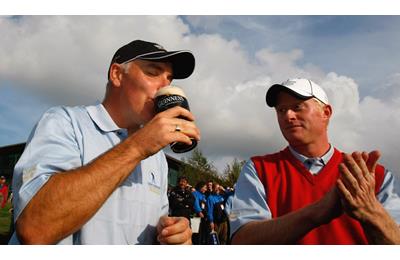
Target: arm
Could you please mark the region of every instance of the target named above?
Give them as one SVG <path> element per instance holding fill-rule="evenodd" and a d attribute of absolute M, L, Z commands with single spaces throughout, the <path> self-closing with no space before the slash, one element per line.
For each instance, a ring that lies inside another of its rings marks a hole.
<path fill-rule="evenodd" d="M 191 214 L 195 213 L 194 211 L 194 207 L 195 197 L 192 193 L 192 192 L 189 191 L 189 199 L 188 197 L 189 201 L 188 202 L 190 207 L 191 213 Z"/>
<path fill-rule="evenodd" d="M 199 215 L 200 212 L 201 214 L 202 210 L 200 206 L 200 197 L 196 195 L 194 194 L 196 193 L 193 193 L 194 197 L 194 204 L 193 206 L 195 213 Z"/>
<path fill-rule="evenodd" d="M 335 188 L 326 193 L 324 197 L 317 201 L 298 210 L 277 218 L 272 218 L 271 212 L 267 202 L 268 191 L 264 187 L 258 176 L 252 160 L 248 160 L 243 167 L 236 184 L 235 193 L 232 199 L 230 217 L 231 231 L 233 235 L 232 240 L 232 244 L 293 244 L 314 228 L 329 222 L 333 219 L 342 214 L 339 197 Z"/>
<path fill-rule="evenodd" d="M 97 211 L 116 188 L 125 180 L 140 161 L 157 152 L 165 146 L 174 141 L 191 143 L 188 136 L 199 139 L 199 133 L 195 125 L 191 122 L 176 118 L 182 116 L 194 120 L 192 114 L 187 110 L 177 107 L 158 114 L 144 127 L 131 135 L 124 141 L 88 164 L 82 167 L 69 171 L 61 172 L 54 174 L 29 202 L 20 215 L 16 223 L 16 231 L 21 242 L 32 244 L 50 244 L 55 243 L 80 229 Z M 185 134 L 173 131 L 179 120 L 179 124 L 184 124 Z"/>
<path fill-rule="evenodd" d="M 380 152 L 374 151 L 369 154 L 365 153 L 355 152 L 351 155 L 345 154 L 343 161 L 339 168 L 341 175 L 337 183 L 346 213 L 360 222 L 364 229 L 366 236 L 371 244 L 400 244 L 400 228 L 377 199 L 375 193 L 375 167 L 380 156 Z"/>
<path fill-rule="evenodd" d="M 249 222 L 240 228 L 234 235 L 232 239 L 232 244 L 293 244 L 313 229 L 329 222 L 341 214 L 340 205 L 340 201 L 335 188 L 334 188 L 324 196 L 321 200 L 303 208 L 280 217 L 276 218 Z"/>
<path fill-rule="evenodd" d="M 207 219 L 210 224 L 211 231 L 214 231 L 213 213 L 214 211 L 214 203 L 212 199 L 213 197 L 213 195 L 209 195 L 209 197 L 207 199 Z"/>
<path fill-rule="evenodd" d="M 1 208 L 4 208 L 8 200 L 8 186 L 5 185 L 3 188 L 2 193 L 3 191 L 3 196 L 1 197 L 2 199 L 1 204 Z"/>

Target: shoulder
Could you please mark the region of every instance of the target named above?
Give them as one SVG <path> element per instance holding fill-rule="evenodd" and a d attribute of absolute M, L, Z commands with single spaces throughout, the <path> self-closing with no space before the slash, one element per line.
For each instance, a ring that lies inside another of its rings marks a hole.
<path fill-rule="evenodd" d="M 40 122 L 52 120 L 65 120 L 69 121 L 70 119 L 70 118 L 67 111 L 67 107 L 61 106 L 55 106 L 57 107 L 52 107 L 45 111 L 39 121 Z"/>
<path fill-rule="evenodd" d="M 57 107 L 52 107 L 43 113 L 36 126 L 40 128 L 43 127 L 54 127 L 67 126 L 73 124 L 73 123 L 79 115 L 85 114 L 85 110 L 83 106 L 81 107 L 80 107 L 55 106 Z"/>
<path fill-rule="evenodd" d="M 269 162 L 276 162 L 277 160 L 281 160 L 287 157 L 287 153 L 289 152 L 288 148 L 287 148 L 283 150 L 275 153 L 271 153 L 269 154 L 252 156 L 250 159 L 251 161 L 256 162 L 262 162 L 260 161 Z"/>
<path fill-rule="evenodd" d="M 70 118 L 76 115 L 83 113 L 87 113 L 84 106 L 77 106 L 73 107 L 67 106 L 56 106 L 50 108 L 46 111 L 44 113 L 42 117 L 43 118 L 51 117 L 58 118 Z"/>
<path fill-rule="evenodd" d="M 63 106 L 57 106 L 50 108 L 44 112 L 39 120 L 36 124 L 31 133 L 28 139 L 27 143 L 29 143 L 34 136 L 43 136 L 45 140 L 52 137 L 65 136 L 72 136 L 73 130 L 73 120 L 69 112 L 70 108 Z"/>

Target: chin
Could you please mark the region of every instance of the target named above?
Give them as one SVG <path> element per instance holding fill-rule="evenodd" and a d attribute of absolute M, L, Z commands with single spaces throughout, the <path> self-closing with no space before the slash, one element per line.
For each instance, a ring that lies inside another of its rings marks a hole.
<path fill-rule="evenodd" d="M 143 123 L 143 124 L 147 123 L 152 120 L 155 116 L 156 114 L 153 112 L 148 112 L 150 113 L 146 113 L 142 115 L 141 116 L 141 120 Z"/>
<path fill-rule="evenodd" d="M 304 141 L 302 137 L 290 135 L 286 135 L 285 138 L 289 144 L 293 146 L 294 145 L 299 145 L 304 144 Z"/>

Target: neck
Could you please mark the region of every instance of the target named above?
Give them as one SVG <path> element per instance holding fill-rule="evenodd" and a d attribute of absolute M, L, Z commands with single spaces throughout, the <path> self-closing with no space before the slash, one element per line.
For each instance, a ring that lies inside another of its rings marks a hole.
<path fill-rule="evenodd" d="M 120 111 L 118 104 L 114 104 L 111 100 L 110 98 L 105 98 L 102 104 L 109 114 L 112 119 L 118 127 L 127 129 L 128 130 L 128 134 L 131 134 L 137 131 L 140 127 L 139 125 L 129 126 L 129 124 L 124 119 L 124 115 Z"/>
<path fill-rule="evenodd" d="M 330 147 L 330 146 L 329 142 L 325 142 L 321 144 L 294 144 L 296 145 L 290 144 L 293 149 L 297 152 L 305 156 L 310 158 L 317 157 L 321 157 L 325 154 L 326 154 Z"/>

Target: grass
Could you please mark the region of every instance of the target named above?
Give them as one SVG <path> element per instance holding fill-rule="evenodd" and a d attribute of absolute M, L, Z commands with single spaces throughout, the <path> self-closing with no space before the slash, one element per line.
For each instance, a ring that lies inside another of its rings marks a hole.
<path fill-rule="evenodd" d="M 11 205 L 10 203 L 7 203 L 5 207 L 1 209 L 0 207 L 0 244 L 7 244 L 9 235 L 11 219 L 11 215 L 9 212 Z"/>

